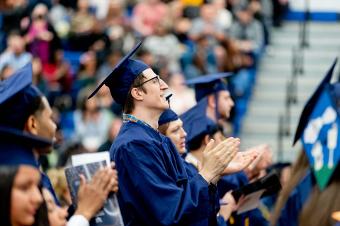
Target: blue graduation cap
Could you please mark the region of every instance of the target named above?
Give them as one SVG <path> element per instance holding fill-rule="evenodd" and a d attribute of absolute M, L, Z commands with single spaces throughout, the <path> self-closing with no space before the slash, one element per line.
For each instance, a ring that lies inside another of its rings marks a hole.
<path fill-rule="evenodd" d="M 141 61 L 137 60 L 130 59 L 134 53 L 138 50 L 142 43 L 142 41 L 140 41 L 128 54 L 121 59 L 111 72 L 104 80 L 93 92 L 88 98 L 93 97 L 99 90 L 104 84 L 109 87 L 111 95 L 115 101 L 119 104 L 124 105 L 129 92 L 130 88 L 137 76 L 141 74 L 144 70 L 150 68 L 150 67 Z"/>
<path fill-rule="evenodd" d="M 188 85 L 195 85 L 195 94 L 196 100 L 197 102 L 204 98 L 205 96 L 216 93 L 219 91 L 224 90 L 228 90 L 226 83 L 221 79 L 229 77 L 233 74 L 231 73 L 217 73 L 215 74 L 205 75 L 192 79 L 186 81 L 187 86 Z"/>
<path fill-rule="evenodd" d="M 0 164 L 12 165 L 27 164 L 37 166 L 37 162 L 36 162 L 32 152 L 33 147 L 46 147 L 52 145 L 51 141 L 29 134 L 23 131 L 23 128 L 28 116 L 31 112 L 30 111 L 34 98 L 42 94 L 35 87 L 31 85 L 32 79 L 32 68 L 31 64 L 27 64 L 5 80 L 0 82 L 0 159 Z"/>
<path fill-rule="evenodd" d="M 308 122 L 308 117 L 311 113 L 313 110 L 317 100 L 322 92 L 325 86 L 330 83 L 333 73 L 335 67 L 337 62 L 337 58 L 336 58 L 333 63 L 332 65 L 319 85 L 310 98 L 305 105 L 300 117 L 300 119 L 296 131 L 293 142 L 293 146 L 299 140 Z"/>
<path fill-rule="evenodd" d="M 33 113 L 32 107 L 37 98 L 43 95 L 36 87 L 32 85 L 32 67 L 31 63 L 29 63 L 5 80 L 0 82 L 0 125 L 18 129 L 23 130 L 26 121 L 29 115 Z"/>
<path fill-rule="evenodd" d="M 300 138 L 308 158 L 310 165 L 313 170 L 317 183 L 322 191 L 327 185 L 340 159 L 340 140 L 338 137 L 340 133 L 340 113 L 335 103 L 340 100 L 339 91 L 335 89 L 339 88 L 339 84 L 331 85 L 330 83 L 337 60 L 337 58 L 328 71 L 326 75 L 315 91 L 314 93 L 305 106 L 301 115 L 298 127 L 295 134 L 294 143 Z"/>
<path fill-rule="evenodd" d="M 160 126 L 170 122 L 175 121 L 180 118 L 178 116 L 174 111 L 173 111 L 169 108 L 170 109 L 166 109 L 161 115 L 158 121 L 158 125 Z"/>
<path fill-rule="evenodd" d="M 192 150 L 192 146 L 202 141 L 201 139 L 206 135 L 215 133 L 218 129 L 219 128 L 217 124 L 209 118 L 206 115 L 206 99 L 205 99 L 201 101 L 196 105 L 180 116 L 180 117 L 183 122 L 183 127 L 187 134 L 187 142 L 188 148 Z"/>
<path fill-rule="evenodd" d="M 232 75 L 232 73 L 217 73 L 215 74 L 205 75 L 189 80 L 185 81 L 187 85 L 191 85 L 194 84 L 195 86 L 195 97 L 197 102 L 201 101 L 202 99 L 211 94 L 214 94 L 215 102 L 215 113 L 216 119 L 219 119 L 220 117 L 218 106 L 218 93 L 219 91 L 228 90 L 227 86 L 223 79 Z"/>

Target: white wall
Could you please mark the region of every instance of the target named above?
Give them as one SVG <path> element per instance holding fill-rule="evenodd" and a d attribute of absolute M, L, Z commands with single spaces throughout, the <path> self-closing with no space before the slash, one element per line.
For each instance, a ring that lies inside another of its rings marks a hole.
<path fill-rule="evenodd" d="M 293 0 L 289 0 L 290 8 L 294 11 L 304 11 L 305 7 L 306 1 L 308 2 L 309 1 L 310 9 L 311 12 L 340 12 L 340 0 Z"/>

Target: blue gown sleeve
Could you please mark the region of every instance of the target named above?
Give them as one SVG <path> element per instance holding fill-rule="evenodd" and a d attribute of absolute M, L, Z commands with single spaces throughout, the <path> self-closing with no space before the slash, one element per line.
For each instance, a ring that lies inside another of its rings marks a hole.
<path fill-rule="evenodd" d="M 171 164 L 162 153 L 164 150 L 158 149 L 152 145 L 141 142 L 131 142 L 119 148 L 114 157 L 119 174 L 119 184 L 120 188 L 119 192 L 120 200 L 123 200 L 124 211 L 130 211 L 134 212 L 134 216 L 140 219 L 149 225 L 172 225 L 176 224 L 191 225 L 200 225 L 191 223 L 195 222 L 208 222 L 208 218 L 212 211 L 210 194 L 207 182 L 198 173 L 190 178 L 183 178 L 172 175 L 173 171 L 166 170 L 173 167 L 168 166 Z"/>

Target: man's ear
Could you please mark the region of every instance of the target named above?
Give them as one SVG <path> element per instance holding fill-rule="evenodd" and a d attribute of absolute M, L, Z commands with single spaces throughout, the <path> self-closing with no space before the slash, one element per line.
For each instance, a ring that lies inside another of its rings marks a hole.
<path fill-rule="evenodd" d="M 215 96 L 213 95 L 209 95 L 208 98 L 208 106 L 214 108 L 215 108 L 216 103 L 215 102 Z"/>
<path fill-rule="evenodd" d="M 210 139 L 211 139 L 209 135 L 205 135 L 203 141 L 203 142 L 205 146 L 209 143 Z"/>
<path fill-rule="evenodd" d="M 34 115 L 30 115 L 27 120 L 25 124 L 25 126 L 24 130 L 32 134 L 37 135 L 37 124 L 36 119 Z"/>
<path fill-rule="evenodd" d="M 139 101 L 142 101 L 144 98 L 143 94 L 145 93 L 140 89 L 136 88 L 132 88 L 131 91 L 131 96 L 135 99 Z"/>

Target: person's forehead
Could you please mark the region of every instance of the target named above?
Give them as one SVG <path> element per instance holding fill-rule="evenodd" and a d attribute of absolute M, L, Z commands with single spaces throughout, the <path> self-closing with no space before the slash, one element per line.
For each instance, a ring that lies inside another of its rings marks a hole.
<path fill-rule="evenodd" d="M 219 95 L 225 97 L 230 97 L 230 92 L 227 90 L 221 90 L 220 92 L 219 90 Z"/>
<path fill-rule="evenodd" d="M 180 126 L 182 125 L 182 121 L 180 119 L 176 119 L 178 120 L 172 121 L 170 122 L 169 127 L 173 127 Z"/>
<path fill-rule="evenodd" d="M 145 79 L 149 79 L 158 75 L 150 68 L 145 69 L 143 72 L 142 72 L 144 76 L 145 77 L 147 78 Z"/>

